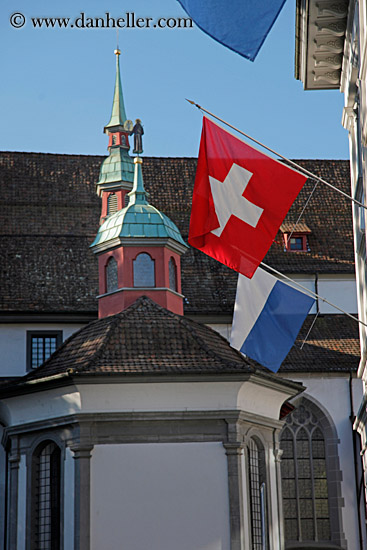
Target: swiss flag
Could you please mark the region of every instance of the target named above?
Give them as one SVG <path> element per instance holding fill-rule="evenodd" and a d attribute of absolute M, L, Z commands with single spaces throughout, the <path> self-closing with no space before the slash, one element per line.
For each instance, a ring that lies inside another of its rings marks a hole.
<path fill-rule="evenodd" d="M 251 147 L 205 117 L 204 118 L 194 189 L 188 242 L 193 246 L 231 268 L 251 278 L 273 242 L 277 232 L 289 209 L 307 179 L 307 177 Z"/>

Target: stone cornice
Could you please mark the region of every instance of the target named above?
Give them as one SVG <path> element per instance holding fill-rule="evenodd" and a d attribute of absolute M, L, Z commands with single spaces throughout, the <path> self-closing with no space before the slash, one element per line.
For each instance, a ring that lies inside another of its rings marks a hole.
<path fill-rule="evenodd" d="M 326 0 L 299 0 L 297 6 L 297 26 L 296 49 L 297 54 L 296 77 L 302 80 L 305 89 L 309 90 L 316 89 L 331 89 L 340 87 L 345 35 L 348 15 L 348 1 Z"/>

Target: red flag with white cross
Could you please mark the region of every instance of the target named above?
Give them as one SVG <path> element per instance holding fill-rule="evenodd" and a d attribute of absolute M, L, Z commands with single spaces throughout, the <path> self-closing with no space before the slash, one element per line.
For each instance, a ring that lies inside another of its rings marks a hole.
<path fill-rule="evenodd" d="M 204 117 L 192 203 L 189 236 L 189 244 L 231 268 L 251 278 L 268 251 L 289 209 L 307 179 L 303 174 L 260 152 L 226 131 L 215 123 Z"/>

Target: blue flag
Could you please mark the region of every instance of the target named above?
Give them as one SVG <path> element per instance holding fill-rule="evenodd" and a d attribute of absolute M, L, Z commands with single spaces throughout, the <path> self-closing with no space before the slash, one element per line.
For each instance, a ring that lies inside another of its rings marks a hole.
<path fill-rule="evenodd" d="M 239 274 L 231 337 L 231 346 L 237 349 L 252 359 L 276 372 L 290 350 L 307 315 L 316 300 L 279 280 L 259 267 L 251 279 Z"/>
<path fill-rule="evenodd" d="M 200 29 L 217 41 L 253 62 L 284 4 L 286 0 L 178 0 L 184 9 Z"/>

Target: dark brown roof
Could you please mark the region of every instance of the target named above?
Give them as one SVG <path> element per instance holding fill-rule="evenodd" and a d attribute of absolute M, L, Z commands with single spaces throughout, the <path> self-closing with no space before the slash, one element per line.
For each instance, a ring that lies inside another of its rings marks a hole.
<path fill-rule="evenodd" d="M 301 350 L 301 347 L 315 318 L 315 315 L 309 315 L 304 324 L 293 347 L 281 367 L 280 372 L 318 372 L 322 371 L 329 372 L 346 372 L 352 370 L 357 370 L 360 358 L 359 331 L 358 323 L 345 315 L 334 314 L 336 315 L 322 315 L 318 316 L 314 325 Z"/>
<path fill-rule="evenodd" d="M 2 152 L 0 156 L 0 256 L 2 260 L 0 271 L 0 312 L 96 313 L 98 288 L 97 259 L 88 248 L 97 230 L 100 212 L 100 202 L 95 193 L 95 186 L 103 157 L 30 153 Z M 349 201 L 320 183 L 302 219 L 312 232 L 308 237 L 310 252 L 284 252 L 281 232 L 266 258 L 266 262 L 280 271 L 288 273 L 354 273 L 351 209 Z M 232 314 L 238 274 L 192 248 L 182 258 L 182 284 L 185 297 L 185 314 Z M 165 213 L 177 224 L 183 235 L 187 239 L 191 200 L 196 164 L 195 158 L 145 158 L 143 166 L 145 184 L 150 196 L 150 202 Z M 344 160 L 301 160 L 299 163 L 349 193 L 349 162 Z M 287 218 L 288 223 L 295 222 L 314 183 L 308 181 Z"/>
<path fill-rule="evenodd" d="M 206 326 L 168 311 L 148 298 L 143 296 L 121 313 L 92 322 L 72 335 L 43 365 L 28 375 L 25 380 L 34 380 L 69 372 L 76 375 L 147 374 L 153 375 L 174 374 L 256 373 L 268 373 L 264 367 L 256 368 L 253 363 L 245 360 L 241 354 L 229 346 L 228 342 L 215 331 Z"/>

